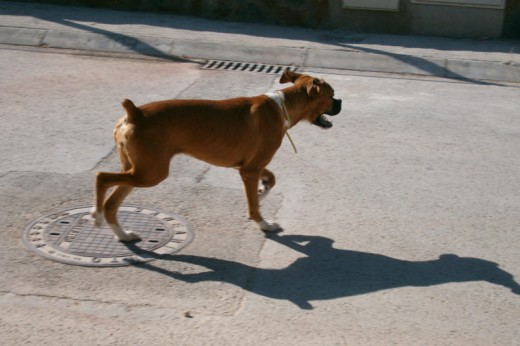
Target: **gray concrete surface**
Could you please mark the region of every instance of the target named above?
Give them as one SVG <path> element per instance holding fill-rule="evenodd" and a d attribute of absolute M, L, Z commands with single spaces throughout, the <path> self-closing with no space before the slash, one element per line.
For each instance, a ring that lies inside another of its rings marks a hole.
<path fill-rule="evenodd" d="M 520 82 L 520 41 L 450 39 L 430 37 L 359 34 L 350 32 L 316 30 L 267 25 L 212 21 L 198 18 L 144 13 L 20 3 L 0 1 L 0 44 L 9 44 L 74 49 L 103 52 L 134 53 L 171 59 L 177 57 L 232 60 L 299 66 L 305 68 L 329 68 L 351 70 L 426 75 L 475 80 L 489 80 L 509 82 Z"/>
<path fill-rule="evenodd" d="M 254 73 L 202 70 L 199 64 L 137 58 L 88 56 L 52 49 L 2 46 L 0 50 L 1 157 L 0 172 L 0 335 L 3 344 L 60 345 L 388 345 L 516 345 L 520 339 L 520 258 L 518 254 L 520 219 L 520 179 L 518 173 L 520 122 L 518 115 L 519 85 L 342 71 L 307 68 L 308 72 L 327 79 L 344 102 L 344 109 L 328 132 L 303 123 L 290 131 L 300 153 L 295 155 L 286 141 L 270 166 L 277 176 L 277 186 L 263 204 L 264 214 L 277 220 L 286 232 L 267 238 L 248 221 L 240 179 L 235 171 L 216 168 L 186 157 L 174 159 L 170 178 L 155 188 L 137 190 L 127 199 L 130 203 L 171 211 L 186 218 L 196 233 L 195 241 L 180 253 L 140 266 L 98 269 L 66 265 L 43 259 L 25 249 L 20 238 L 21 231 L 32 219 L 57 210 L 91 203 L 94 171 L 118 169 L 110 132 L 121 113 L 120 100 L 128 96 L 138 104 L 158 99 L 182 97 L 215 98 L 257 94 L 278 89 L 277 76 Z"/>

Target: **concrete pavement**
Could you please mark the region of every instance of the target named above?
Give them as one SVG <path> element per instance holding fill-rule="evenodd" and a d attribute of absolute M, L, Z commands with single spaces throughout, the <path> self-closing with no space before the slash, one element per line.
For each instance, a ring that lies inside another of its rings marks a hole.
<path fill-rule="evenodd" d="M 179 58 L 215 59 L 298 66 L 304 68 L 331 68 L 336 69 L 436 76 L 472 80 L 487 80 L 507 82 L 520 82 L 520 42 L 503 40 L 476 40 L 349 33 L 338 30 L 330 31 L 245 23 L 211 21 L 199 18 L 148 13 L 117 11 L 98 9 L 0 1 L 0 44 L 61 48 L 102 52 L 139 54 L 170 59 Z"/>
<path fill-rule="evenodd" d="M 329 81 L 344 102 L 344 111 L 334 118 L 334 127 L 327 132 L 303 123 L 290 130 L 299 152 L 296 156 L 286 140 L 269 166 L 277 176 L 277 185 L 263 204 L 264 215 L 279 222 L 286 229 L 280 236 L 267 238 L 247 219 L 242 185 L 236 170 L 216 168 L 183 156 L 174 159 L 169 179 L 154 188 L 138 189 L 128 197 L 127 203 L 176 213 L 188 221 L 196 234 L 193 242 L 179 253 L 143 265 L 113 268 L 96 268 L 66 265 L 41 258 L 24 247 L 19 234 L 33 218 L 71 207 L 91 204 L 94 172 L 119 169 L 110 132 L 121 111 L 119 101 L 127 96 L 139 104 L 163 98 L 222 98 L 278 90 L 278 76 L 260 73 L 200 69 L 199 64 L 56 53 L 57 49 L 10 49 L 0 49 L 0 104 L 2 161 L 0 171 L 0 338 L 5 345 L 288 345 L 515 345 L 519 339 L 520 215 L 518 160 L 520 121 L 517 115 L 519 86 L 471 83 L 437 78 L 427 78 L 306 71 Z"/>

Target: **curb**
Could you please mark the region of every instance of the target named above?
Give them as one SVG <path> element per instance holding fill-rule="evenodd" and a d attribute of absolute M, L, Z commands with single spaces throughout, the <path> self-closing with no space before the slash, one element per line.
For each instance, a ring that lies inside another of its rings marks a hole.
<path fill-rule="evenodd" d="M 95 33 L 41 29 L 6 27 L 0 27 L 0 44 L 46 47 L 88 51 L 135 54 L 174 59 L 179 58 L 229 60 L 238 62 L 273 64 L 315 68 L 420 75 L 469 80 L 484 80 L 520 83 L 520 66 L 500 62 L 471 60 L 463 60 L 423 57 L 382 52 L 377 54 L 362 51 L 284 47 L 272 47 L 225 42 L 225 50 L 222 42 L 199 41 L 145 36 L 130 36 L 114 33 Z"/>

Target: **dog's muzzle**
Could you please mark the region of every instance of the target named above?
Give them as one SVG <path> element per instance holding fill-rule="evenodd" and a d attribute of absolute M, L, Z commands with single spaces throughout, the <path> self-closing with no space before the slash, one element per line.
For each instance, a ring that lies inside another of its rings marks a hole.
<path fill-rule="evenodd" d="M 340 99 L 334 99 L 333 97 L 332 109 L 324 113 L 325 114 L 332 116 L 334 116 L 341 112 L 342 104 L 342 100 Z M 328 129 L 332 127 L 334 125 L 323 115 L 321 115 L 317 117 L 317 119 L 312 123 L 324 129 Z"/>

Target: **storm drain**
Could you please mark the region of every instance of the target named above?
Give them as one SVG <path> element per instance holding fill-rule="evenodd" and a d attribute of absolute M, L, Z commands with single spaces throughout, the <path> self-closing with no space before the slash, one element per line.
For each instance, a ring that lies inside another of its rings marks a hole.
<path fill-rule="evenodd" d="M 292 71 L 296 71 L 297 68 L 293 66 L 276 65 L 272 65 L 257 63 L 236 62 L 232 61 L 213 60 L 209 60 L 203 67 L 205 69 L 221 70 L 234 71 L 242 71 L 263 73 L 272 74 L 280 74 L 287 70 Z"/>
<path fill-rule="evenodd" d="M 118 218 L 123 228 L 133 230 L 141 236 L 142 240 L 134 242 L 123 243 L 116 240 L 110 227 L 105 224 L 99 228 L 95 227 L 90 217 L 90 206 L 64 210 L 38 218 L 28 225 L 23 232 L 23 240 L 29 249 L 41 256 L 58 262 L 75 265 L 100 267 L 123 266 L 152 260 L 178 251 L 189 244 L 193 238 L 193 234 L 188 224 L 177 216 L 152 209 L 133 206 L 124 206 L 119 209 Z"/>

